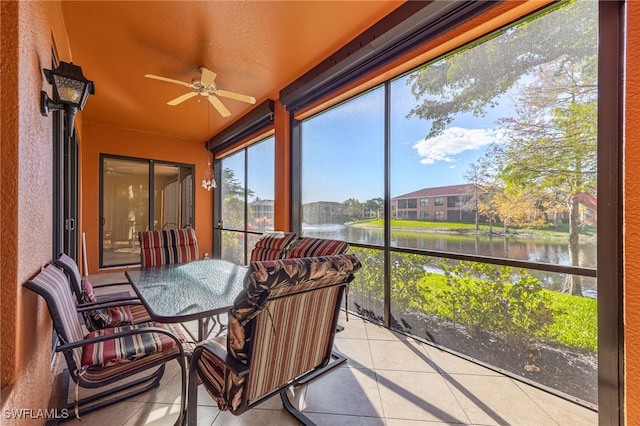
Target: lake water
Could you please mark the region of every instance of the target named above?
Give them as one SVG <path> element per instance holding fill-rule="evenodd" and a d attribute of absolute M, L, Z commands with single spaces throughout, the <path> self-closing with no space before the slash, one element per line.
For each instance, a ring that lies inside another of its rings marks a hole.
<path fill-rule="evenodd" d="M 570 262 L 569 257 L 568 242 L 552 242 L 528 241 L 524 238 L 453 235 L 403 231 L 398 232 L 391 230 L 391 246 L 395 247 L 412 248 L 456 253 L 488 256 L 569 266 Z M 384 246 L 384 233 L 383 229 L 365 228 L 335 224 L 310 225 L 305 223 L 302 230 L 305 236 L 345 240 L 350 242 Z M 530 270 L 531 274 L 537 277 L 546 288 L 558 291 L 562 288 L 565 278 L 564 274 Z M 581 267 L 596 268 L 596 245 L 592 243 L 582 243 L 579 248 L 579 262 Z M 597 297 L 596 278 L 582 277 L 583 295 L 591 297 Z"/>

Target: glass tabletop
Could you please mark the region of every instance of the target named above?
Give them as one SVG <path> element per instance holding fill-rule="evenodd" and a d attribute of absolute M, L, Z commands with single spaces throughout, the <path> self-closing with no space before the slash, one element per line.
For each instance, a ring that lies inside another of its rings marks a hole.
<path fill-rule="evenodd" d="M 249 268 L 228 261 L 217 259 L 206 259 L 184 263 L 132 269 L 125 273 L 138 295 L 146 306 L 153 320 L 163 322 L 174 322 L 201 318 L 226 312 L 233 304 L 236 297 L 243 288 L 245 277 Z"/>

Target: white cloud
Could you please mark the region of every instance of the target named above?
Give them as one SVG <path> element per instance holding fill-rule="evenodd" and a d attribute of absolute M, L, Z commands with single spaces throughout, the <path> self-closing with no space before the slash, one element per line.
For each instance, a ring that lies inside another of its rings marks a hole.
<path fill-rule="evenodd" d="M 453 156 L 468 150 L 474 150 L 482 148 L 495 142 L 499 142 L 500 136 L 494 129 L 467 129 L 459 127 L 452 127 L 447 129 L 439 136 L 426 140 L 422 140 L 414 144 L 413 148 L 416 149 L 420 157 L 422 157 L 421 164 L 432 164 L 438 161 L 451 162 L 456 162 Z"/>

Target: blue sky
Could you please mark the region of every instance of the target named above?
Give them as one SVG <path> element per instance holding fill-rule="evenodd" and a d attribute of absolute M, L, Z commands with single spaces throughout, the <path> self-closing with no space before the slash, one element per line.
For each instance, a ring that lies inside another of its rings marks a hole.
<path fill-rule="evenodd" d="M 384 196 L 384 93 L 382 88 L 377 88 L 347 103 L 309 119 L 303 123 L 303 203 L 315 201 L 343 201 L 352 197 L 362 201 Z M 391 162 L 391 197 L 424 188 L 465 183 L 464 175 L 470 164 L 483 155 L 488 146 L 499 139 L 499 133 L 494 128 L 496 119 L 507 115 L 510 107 L 508 97 L 502 97 L 497 108 L 488 110 L 486 117 L 474 117 L 470 114 L 464 114 L 455 119 L 442 135 L 428 140 L 424 139 L 429 130 L 429 122 L 418 118 L 406 118 L 407 113 L 418 103 L 403 79 L 393 82 L 391 89 Z"/>
<path fill-rule="evenodd" d="M 384 90 L 377 88 L 346 103 L 310 118 L 302 123 L 303 157 L 303 203 L 318 201 L 331 201 L 342 202 L 352 197 L 361 201 L 384 196 Z M 391 155 L 392 160 L 391 181 L 391 197 L 425 188 L 465 183 L 464 175 L 470 165 L 483 155 L 488 146 L 499 139 L 499 133 L 494 129 L 496 119 L 507 116 L 512 105 L 506 96 L 501 97 L 498 108 L 487 110 L 486 117 L 474 117 L 470 114 L 463 114 L 456 118 L 441 135 L 428 140 L 424 139 L 429 130 L 429 122 L 415 117 L 408 119 L 405 115 L 418 103 L 403 78 L 392 83 Z M 264 142 L 248 148 L 249 162 L 248 186 L 261 199 L 274 199 L 273 181 L 264 177 L 273 175 L 274 147 L 273 136 Z M 224 167 L 233 169 L 238 180 L 244 181 L 244 150 L 224 159 Z"/>

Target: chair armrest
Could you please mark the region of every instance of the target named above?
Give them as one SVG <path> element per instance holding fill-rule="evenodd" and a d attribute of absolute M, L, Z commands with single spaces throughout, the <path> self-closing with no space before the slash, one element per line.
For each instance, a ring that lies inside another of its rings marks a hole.
<path fill-rule="evenodd" d="M 250 368 L 246 365 L 242 363 L 232 356 L 225 350 L 218 345 L 206 341 L 199 344 L 197 348 L 203 348 L 199 351 L 206 350 L 224 362 L 227 368 L 237 375 L 238 377 L 242 377 L 246 375 L 250 372 Z"/>
<path fill-rule="evenodd" d="M 92 283 L 92 286 L 94 289 L 115 286 L 131 286 L 131 283 L 127 280 L 128 281 L 116 282 L 104 283 L 96 284 Z"/>
<path fill-rule="evenodd" d="M 133 298 L 116 298 L 118 299 L 113 299 L 106 302 L 93 302 L 83 303 L 76 306 L 76 311 L 79 312 L 91 311 L 91 310 L 122 306 L 124 305 L 128 306 L 135 305 L 142 305 L 142 303 L 139 299 Z"/>
<path fill-rule="evenodd" d="M 109 340 L 113 340 L 129 336 L 147 333 L 165 334 L 176 342 L 176 347 L 180 350 L 181 358 L 185 356 L 182 343 L 174 334 L 167 330 L 159 327 L 145 327 L 143 328 L 137 328 L 125 330 L 112 334 L 99 336 L 91 338 L 85 338 L 81 340 L 69 343 L 62 344 L 56 347 L 55 351 L 59 352 L 71 349 L 80 348 L 91 344 Z"/>

